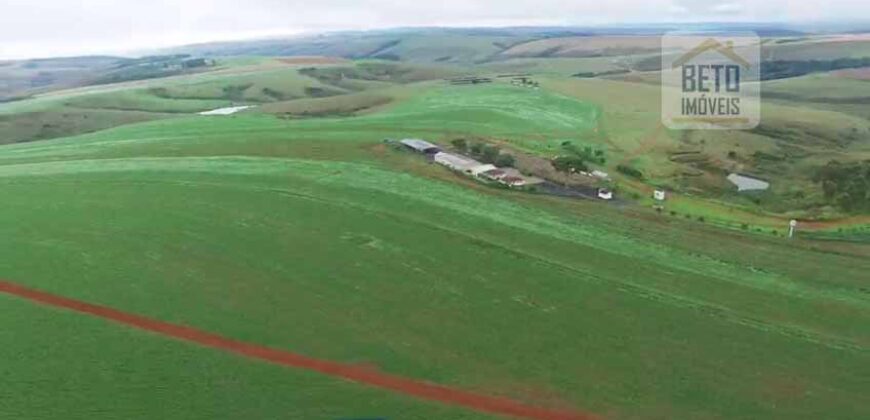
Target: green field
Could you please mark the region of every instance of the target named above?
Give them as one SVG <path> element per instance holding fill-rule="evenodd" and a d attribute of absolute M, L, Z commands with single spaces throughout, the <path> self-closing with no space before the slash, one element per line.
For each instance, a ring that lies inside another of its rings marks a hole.
<path fill-rule="evenodd" d="M 49 291 L 312 356 L 377 366 L 384 371 L 548 405 L 568 406 L 616 417 L 641 417 L 858 418 L 866 414 L 863 379 L 868 375 L 867 329 L 870 301 L 861 289 L 869 264 L 861 249 L 829 253 L 776 240 L 729 233 L 665 217 L 652 224 L 594 203 L 541 200 L 524 194 L 464 188 L 414 156 L 379 146 L 381 137 L 398 132 L 425 134 L 435 122 L 419 115 L 437 116 L 442 103 L 455 103 L 452 89 L 406 102 L 385 113 L 345 120 L 282 121 L 266 116 L 172 119 L 116 129 L 82 137 L 7 147 L 0 152 L 0 186 L 6 194 L 3 235 L 11 246 L 0 259 L 5 277 Z M 316 418 L 355 411 L 400 418 L 460 417 L 433 407 L 358 387 L 281 369 L 200 350 L 60 312 L 42 309 L 53 316 L 35 325 L 13 316 L 3 327 L 20 337 L 55 335 L 74 337 L 78 327 L 100 343 L 107 356 L 94 360 L 94 343 L 83 342 L 52 351 L 48 356 L 85 364 L 86 380 L 138 354 L 131 369 L 135 378 L 144 377 L 138 396 L 103 409 L 109 417 L 159 417 L 164 409 L 142 404 L 164 392 L 189 392 L 191 376 L 215 377 L 220 390 L 256 398 L 226 411 L 196 411 L 202 417 L 233 417 L 234 413 L 272 416 L 313 414 Z M 6 377 L 18 396 L 27 392 L 40 365 L 19 363 Z M 283 386 L 305 393 L 292 402 L 269 403 Z M 4 351 L 27 355 L 40 341 L 19 339 Z M 460 129 L 500 134 L 485 121 L 469 118 Z M 74 394 L 53 408 L 84 417 Z M 525 126 L 523 113 L 499 110 L 504 125 Z M 5 404 L 12 413 L 33 410 L 33 400 L 18 398 Z M 130 390 L 105 387 L 99 395 L 113 401 Z M 194 405 L 222 397 L 191 391 Z M 560 113 L 543 113 L 540 122 L 558 124 Z M 168 373 L 144 371 L 150 357 Z M 479 95 L 504 95 L 502 88 L 486 88 Z M 469 107 L 474 110 L 482 97 L 470 96 Z M 155 377 L 161 377 L 161 387 L 146 386 Z M 713 246 L 708 235 L 721 235 Z"/>
<path fill-rule="evenodd" d="M 570 77 L 577 72 L 614 70 L 634 56 L 539 57 L 546 49 L 524 58 L 498 57 L 527 40 L 524 36 L 463 36 L 435 31 L 425 36 L 367 36 L 329 35 L 322 40 L 325 52 L 360 60 L 301 65 L 257 56 L 228 58 L 208 73 L 58 91 L 0 105 L 0 144 L 0 157 L 1 225 L 0 279 L 269 347 L 545 407 L 576 410 L 615 419 L 857 419 L 870 417 L 870 298 L 867 214 L 849 214 L 826 202 L 814 171 L 832 159 L 854 162 L 870 158 L 870 120 L 861 106 L 868 82 L 822 74 L 765 82 L 764 124 L 754 131 L 680 132 L 661 128 L 659 87 L 635 74 L 607 79 Z M 493 418 L 488 415 L 297 369 L 285 368 L 1 295 L 0 358 L 4 359 L 0 418 L 131 419 L 171 418 L 440 419 Z M 619 197 L 615 203 L 560 198 L 487 186 L 451 172 L 385 140 L 420 137 L 447 147 L 456 139 L 495 144 L 512 153 L 545 162 L 572 145 L 601 149 Z M 729 171 L 760 173 L 773 181 L 773 190 L 756 196 L 739 195 L 722 180 Z M 783 238 L 784 223 L 792 217 L 825 219 L 799 233 L 794 241 Z M 513 86 L 498 73 L 529 71 L 541 89 Z M 441 79 L 464 74 L 493 77 L 492 84 L 453 86 Z M 257 107 L 231 116 L 198 116 L 199 111 L 247 103 Z M 672 191 L 665 210 L 652 211 L 649 196 L 654 187 Z M 312 54 L 320 44 L 306 40 L 285 53 Z M 643 171 L 643 181 L 618 174 L 621 164 Z M 803 42 L 775 47 L 785 54 Z M 278 48 L 270 40 L 255 48 Z"/>

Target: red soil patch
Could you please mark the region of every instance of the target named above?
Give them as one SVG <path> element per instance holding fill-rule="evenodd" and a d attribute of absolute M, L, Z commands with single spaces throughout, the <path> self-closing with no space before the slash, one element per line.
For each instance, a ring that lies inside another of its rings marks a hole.
<path fill-rule="evenodd" d="M 838 70 L 832 73 L 838 77 L 848 78 L 860 80 L 866 80 L 870 81 L 870 67 L 865 67 L 861 68 Z"/>
<path fill-rule="evenodd" d="M 870 216 L 863 215 L 859 216 L 853 216 L 835 220 L 823 221 L 800 221 L 799 229 L 810 230 L 831 230 L 840 227 L 846 227 L 870 224 Z"/>
<path fill-rule="evenodd" d="M 489 396 L 380 372 L 367 365 L 363 366 L 324 360 L 236 340 L 186 326 L 169 323 L 99 305 L 92 304 L 40 291 L 6 281 L 0 281 L 0 292 L 50 306 L 90 315 L 142 330 L 259 360 L 290 367 L 312 371 L 384 389 L 411 396 L 488 413 L 540 420 L 594 420 L 592 415 L 565 410 L 558 410 L 529 405 L 506 398 Z"/>
<path fill-rule="evenodd" d="M 300 56 L 298 57 L 290 57 L 277 59 L 283 63 L 293 65 L 319 65 L 338 64 L 347 63 L 346 59 L 336 57 L 314 56 Z"/>

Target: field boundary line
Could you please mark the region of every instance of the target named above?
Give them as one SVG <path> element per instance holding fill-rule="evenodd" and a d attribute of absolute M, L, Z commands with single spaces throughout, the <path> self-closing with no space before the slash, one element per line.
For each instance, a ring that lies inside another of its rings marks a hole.
<path fill-rule="evenodd" d="M 171 338 L 279 365 L 317 372 L 325 375 L 379 388 L 414 397 L 492 414 L 539 420 L 592 420 L 598 418 L 590 414 L 566 410 L 560 410 L 531 405 L 504 397 L 491 396 L 382 372 L 361 366 L 316 358 L 237 340 L 187 326 L 162 321 L 100 305 L 52 294 L 0 279 L 0 293 L 21 298 L 44 305 L 88 315 Z"/>

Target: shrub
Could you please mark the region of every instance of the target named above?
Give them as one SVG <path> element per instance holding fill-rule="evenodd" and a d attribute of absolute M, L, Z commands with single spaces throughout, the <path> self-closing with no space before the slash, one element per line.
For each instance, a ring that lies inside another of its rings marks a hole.
<path fill-rule="evenodd" d="M 481 152 L 481 160 L 485 163 L 494 163 L 500 154 L 499 148 L 491 145 L 484 145 Z"/>
<path fill-rule="evenodd" d="M 552 166 L 558 171 L 563 172 L 586 171 L 590 170 L 582 158 L 575 156 L 561 156 L 551 161 Z"/>
<path fill-rule="evenodd" d="M 640 180 L 644 179 L 643 173 L 639 170 L 635 168 L 625 165 L 618 165 L 616 169 L 621 173 L 627 176 Z"/>
<path fill-rule="evenodd" d="M 512 155 L 508 154 L 499 154 L 494 163 L 496 166 L 503 167 L 513 167 L 515 164 L 515 159 Z"/>
<path fill-rule="evenodd" d="M 830 200 L 844 210 L 852 212 L 863 212 L 870 211 L 870 161 L 844 164 L 836 161 L 832 161 L 818 170 L 814 177 L 814 181 L 820 183 L 826 199 Z"/>

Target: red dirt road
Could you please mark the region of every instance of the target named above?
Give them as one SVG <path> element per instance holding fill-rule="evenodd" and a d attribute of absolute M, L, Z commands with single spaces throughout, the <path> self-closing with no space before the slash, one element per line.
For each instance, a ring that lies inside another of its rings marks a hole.
<path fill-rule="evenodd" d="M 589 414 L 536 407 L 506 398 L 489 396 L 380 372 L 368 368 L 319 359 L 236 340 L 193 328 L 161 321 L 99 305 L 92 304 L 44 292 L 13 283 L 0 280 L 0 293 L 19 297 L 41 304 L 90 315 L 138 329 L 224 351 L 285 366 L 312 371 L 380 388 L 415 397 L 467 408 L 476 411 L 522 418 L 544 420 L 590 420 L 596 418 Z"/>

